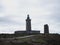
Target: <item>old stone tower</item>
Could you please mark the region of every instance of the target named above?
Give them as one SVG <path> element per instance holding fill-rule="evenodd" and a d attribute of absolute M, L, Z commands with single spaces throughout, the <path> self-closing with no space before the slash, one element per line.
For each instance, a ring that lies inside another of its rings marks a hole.
<path fill-rule="evenodd" d="M 44 34 L 49 34 L 49 28 L 48 24 L 45 24 L 44 27 Z"/>
<path fill-rule="evenodd" d="M 26 24 L 26 31 L 31 31 L 31 20 L 29 16 L 30 15 L 27 15 Z"/>

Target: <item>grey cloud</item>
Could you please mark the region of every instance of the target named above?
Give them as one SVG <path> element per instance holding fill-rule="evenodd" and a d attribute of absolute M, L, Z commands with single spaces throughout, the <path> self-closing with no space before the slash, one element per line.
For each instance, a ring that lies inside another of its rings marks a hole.
<path fill-rule="evenodd" d="M 56 6 L 58 7 L 54 9 L 56 10 L 53 10 L 51 16 L 50 14 L 49 18 L 57 23 L 60 23 L 60 7 L 59 9 L 60 6 Z M 58 5 L 60 5 L 59 3 Z"/>
<path fill-rule="evenodd" d="M 56 23 L 60 23 L 60 14 L 58 15 L 53 15 L 49 17 L 50 19 L 51 20 L 55 22 Z"/>
<path fill-rule="evenodd" d="M 29 14 L 31 14 L 31 17 L 34 17 L 32 18 L 33 21 L 32 21 L 34 26 L 33 27 L 36 27 L 35 29 L 40 29 L 40 27 L 37 27 L 36 25 L 39 25 L 40 26 L 39 24 L 41 24 L 41 27 L 43 23 L 47 23 L 48 22 L 51 26 L 54 26 L 56 22 L 57 23 L 56 26 L 57 28 L 55 29 L 56 32 L 56 29 L 59 31 L 58 28 L 59 26 L 58 26 L 58 23 L 60 23 L 60 6 L 59 5 L 60 5 L 60 2 L 59 2 L 60 0 L 16 0 L 16 2 L 18 6 L 16 7 L 17 8 L 17 11 L 16 12 L 19 12 L 19 16 L 21 16 L 20 19 L 23 18 L 23 16 L 25 15 L 24 13 L 26 12 L 26 10 L 28 10 Z M 0 17 L 0 26 L 1 24 L 12 24 L 12 25 L 21 25 L 26 22 L 24 22 L 23 23 L 21 21 L 23 21 L 23 20 L 17 20 L 21 22 L 16 22 L 16 21 L 9 20 L 11 19 L 11 17 Z M 51 32 L 53 32 L 52 30 L 54 30 L 53 27 L 52 29 Z M 30 10 L 27 9 L 30 8 Z M 40 13 L 43 15 L 40 15 Z M 18 13 L 16 15 L 18 15 Z M 48 12 L 49 14 L 47 14 Z M 13 14 L 11 15 L 12 16 Z M 12 12 L 12 13 L 14 13 Z M 52 22 L 52 21 L 54 21 Z M 52 24 L 54 24 L 52 25 Z M 14 0 L 15 1 L 15 0 Z M 29 11 L 30 11 L 30 12 Z M 50 12 L 50 13 L 49 12 Z M 43 13 L 43 14 L 42 14 Z M 23 14 L 24 14 L 24 15 Z M 22 16 L 23 15 L 23 16 Z M 25 18 L 25 17 L 24 17 Z M 36 19 L 36 20 L 35 20 Z M 12 28 L 11 28 L 12 29 Z"/>
<path fill-rule="evenodd" d="M 8 17 L 0 17 L 0 25 L 5 25 L 3 24 L 7 25 L 5 24 L 12 25 L 22 25 L 22 23 L 10 20 Z"/>

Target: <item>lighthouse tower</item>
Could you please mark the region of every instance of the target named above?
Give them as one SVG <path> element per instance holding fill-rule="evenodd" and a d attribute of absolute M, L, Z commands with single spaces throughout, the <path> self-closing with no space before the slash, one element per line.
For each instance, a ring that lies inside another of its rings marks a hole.
<path fill-rule="evenodd" d="M 31 20 L 29 16 L 29 14 L 27 15 L 26 24 L 26 30 L 29 34 L 31 31 Z"/>

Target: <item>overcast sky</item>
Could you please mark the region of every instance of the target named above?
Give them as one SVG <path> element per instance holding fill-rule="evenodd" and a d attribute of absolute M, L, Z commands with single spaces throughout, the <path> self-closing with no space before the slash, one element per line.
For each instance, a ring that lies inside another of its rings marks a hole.
<path fill-rule="evenodd" d="M 32 30 L 40 30 L 43 34 L 44 28 L 44 24 L 48 24 L 49 25 L 49 29 L 50 33 L 60 33 L 60 0 L 0 0 L 0 33 L 14 33 L 14 31 L 23 30 L 25 30 L 26 26 L 26 24 L 25 20 L 27 16 L 27 14 L 29 14 L 32 22 Z"/>

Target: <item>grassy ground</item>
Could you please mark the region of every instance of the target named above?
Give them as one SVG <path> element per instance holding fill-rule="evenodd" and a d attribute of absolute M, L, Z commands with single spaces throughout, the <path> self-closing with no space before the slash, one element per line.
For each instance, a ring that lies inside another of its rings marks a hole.
<path fill-rule="evenodd" d="M 13 41 L 9 42 L 10 45 L 60 45 L 60 35 L 59 34 L 37 34 L 38 35 L 32 36 L 32 37 L 28 37 L 28 38 L 18 38 L 18 39 L 15 39 Z M 0 41 L 0 45 L 1 43 L 5 43 Z M 14 42 L 15 40 L 16 42 Z M 19 41 L 20 41 L 20 42 Z M 19 42 L 19 43 L 18 43 Z M 6 44 L 7 45 L 7 44 Z"/>
<path fill-rule="evenodd" d="M 56 34 L 45 34 L 47 35 L 43 34 L 38 34 L 32 37 L 19 39 L 15 39 L 18 41 L 19 40 L 23 42 L 26 42 L 30 44 L 43 45 L 60 45 L 60 35 Z"/>

